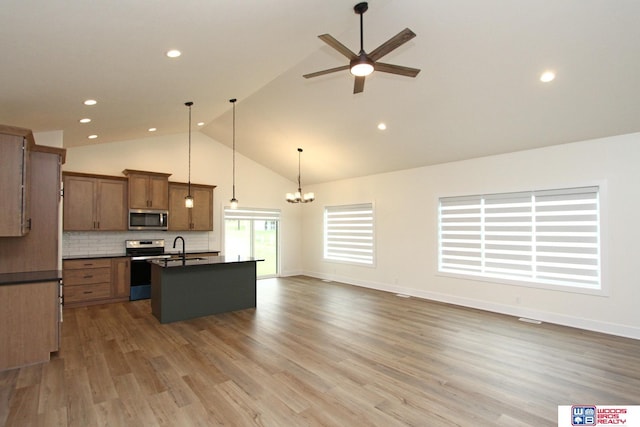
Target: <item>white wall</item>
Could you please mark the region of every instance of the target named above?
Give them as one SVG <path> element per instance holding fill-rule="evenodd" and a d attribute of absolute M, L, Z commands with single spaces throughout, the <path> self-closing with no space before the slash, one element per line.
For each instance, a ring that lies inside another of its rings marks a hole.
<path fill-rule="evenodd" d="M 640 281 L 637 267 L 640 263 L 640 217 L 640 134 L 625 135 L 409 170 L 323 184 L 306 189 L 316 193 L 316 202 L 305 207 L 303 222 L 303 269 L 307 275 L 427 298 L 640 339 Z M 604 280 L 608 295 L 599 296 L 446 277 L 437 274 L 437 203 L 439 197 L 458 195 L 572 187 L 594 184 L 602 185 L 602 240 Z M 376 266 L 372 268 L 323 261 L 323 206 L 357 203 L 374 202 L 376 229 Z"/>
<path fill-rule="evenodd" d="M 124 169 L 131 169 L 167 173 L 171 173 L 170 181 L 188 182 L 188 135 L 179 134 L 86 146 L 68 148 L 66 162 L 63 166 L 63 171 L 69 171 L 121 176 Z M 281 275 L 297 274 L 301 270 L 300 210 L 285 201 L 285 194 L 297 185 L 270 170 L 236 153 L 236 197 L 242 207 L 281 209 L 281 242 L 287 242 L 281 245 Z M 208 234 L 208 247 L 203 249 L 224 251 L 223 242 L 223 208 L 228 205 L 232 195 L 232 152 L 230 148 L 196 131 L 192 136 L 191 183 L 216 185 L 214 192 L 214 231 Z M 100 246 L 100 238 L 88 242 L 88 250 Z M 64 233 L 63 238 L 70 240 L 71 234 Z M 189 232 L 182 232 L 188 242 Z M 79 237 L 92 236 L 91 232 Z M 77 253 L 67 247 L 67 252 Z M 131 233 L 120 233 L 127 236 Z"/>

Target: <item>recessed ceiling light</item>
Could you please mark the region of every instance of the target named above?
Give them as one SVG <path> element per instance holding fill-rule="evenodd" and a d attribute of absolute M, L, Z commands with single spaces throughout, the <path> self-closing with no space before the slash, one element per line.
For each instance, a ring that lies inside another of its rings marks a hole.
<path fill-rule="evenodd" d="M 84 105 L 90 106 L 98 104 L 97 103 L 97 101 L 92 99 L 88 99 L 84 101 Z"/>
<path fill-rule="evenodd" d="M 540 79 L 541 82 L 550 82 L 554 80 L 555 78 L 555 73 L 552 71 L 546 71 L 541 74 Z"/>
<path fill-rule="evenodd" d="M 197 126 L 204 126 L 205 123 L 203 122 L 199 122 L 198 121 Z"/>
<path fill-rule="evenodd" d="M 152 127 L 147 130 L 150 132 L 155 132 L 157 129 L 158 128 Z"/>
<path fill-rule="evenodd" d="M 386 130 L 386 128 L 387 128 L 385 123 L 382 122 L 378 124 L 377 128 L 380 130 Z"/>
<path fill-rule="evenodd" d="M 79 120 L 79 122 L 84 124 L 87 123 L 91 122 L 91 119 L 89 118 L 83 118 Z"/>
<path fill-rule="evenodd" d="M 181 56 L 181 52 L 178 50 L 173 49 L 166 52 L 166 56 L 170 58 L 176 58 L 180 56 Z"/>
<path fill-rule="evenodd" d="M 89 134 L 88 139 L 94 139 L 98 138 L 98 135 L 92 134 L 94 135 L 90 135 Z"/>

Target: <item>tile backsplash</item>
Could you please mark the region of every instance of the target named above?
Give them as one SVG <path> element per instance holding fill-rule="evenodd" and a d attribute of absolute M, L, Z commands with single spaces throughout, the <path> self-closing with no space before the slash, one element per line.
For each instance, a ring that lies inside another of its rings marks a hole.
<path fill-rule="evenodd" d="M 219 251 L 220 248 L 212 247 L 209 232 L 156 232 L 144 231 L 140 232 L 130 231 L 125 232 L 64 232 L 62 236 L 62 256 L 65 258 L 76 256 L 99 255 L 124 255 L 125 251 L 125 240 L 148 239 L 165 239 L 165 251 L 170 252 L 181 250 L 181 245 L 174 250 L 172 246 L 175 236 L 184 236 L 187 252 L 202 251 Z"/>

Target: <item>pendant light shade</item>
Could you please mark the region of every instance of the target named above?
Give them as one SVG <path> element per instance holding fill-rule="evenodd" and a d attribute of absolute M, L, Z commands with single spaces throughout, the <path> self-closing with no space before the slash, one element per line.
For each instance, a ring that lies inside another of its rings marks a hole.
<path fill-rule="evenodd" d="M 293 193 L 286 193 L 286 200 L 290 203 L 306 203 L 314 201 L 315 197 L 314 193 L 312 192 L 307 193 L 303 193 L 301 187 L 300 161 L 301 154 L 303 150 L 302 148 L 298 148 L 299 158 L 298 165 L 298 187 L 297 192 Z"/>
<path fill-rule="evenodd" d="M 186 102 L 184 106 L 187 106 L 189 110 L 189 117 L 188 140 L 188 193 L 185 199 L 185 208 L 194 208 L 194 201 L 193 197 L 190 192 L 191 188 L 190 178 L 191 166 L 191 108 L 194 102 Z"/>
<path fill-rule="evenodd" d="M 235 104 L 237 100 L 234 98 L 229 100 L 233 105 L 232 139 L 233 150 L 232 177 L 233 181 L 232 190 L 232 198 L 230 201 L 230 205 L 231 209 L 237 209 L 238 205 L 238 201 L 235 196 L 235 137 L 235 120 L 236 122 L 235 115 Z"/>

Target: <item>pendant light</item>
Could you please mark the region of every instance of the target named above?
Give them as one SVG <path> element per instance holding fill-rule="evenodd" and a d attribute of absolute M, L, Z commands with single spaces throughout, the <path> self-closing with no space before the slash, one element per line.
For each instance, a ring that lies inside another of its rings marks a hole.
<path fill-rule="evenodd" d="M 232 135 L 233 153 L 233 161 L 232 176 L 233 180 L 232 191 L 232 198 L 230 201 L 230 205 L 231 209 L 237 209 L 238 205 L 238 201 L 235 196 L 235 104 L 237 100 L 234 98 L 229 100 L 233 106 L 233 118 L 232 127 L 233 131 Z"/>
<path fill-rule="evenodd" d="M 297 150 L 299 154 L 298 168 L 298 189 L 296 193 L 286 193 L 286 200 L 290 203 L 306 203 L 314 201 L 315 197 L 314 192 L 305 193 L 303 194 L 301 189 L 300 166 L 300 157 L 302 152 L 302 148 L 298 148 Z"/>
<path fill-rule="evenodd" d="M 191 188 L 190 176 L 191 168 L 191 108 L 194 102 L 186 102 L 185 104 L 189 109 L 189 118 L 188 141 L 188 193 L 185 199 L 185 208 L 193 208 L 194 204 L 194 200 L 190 192 Z"/>

